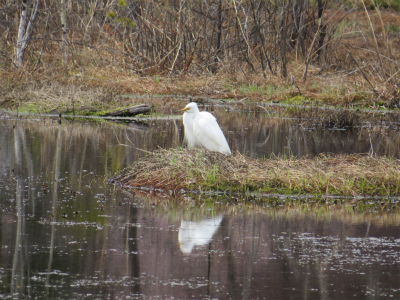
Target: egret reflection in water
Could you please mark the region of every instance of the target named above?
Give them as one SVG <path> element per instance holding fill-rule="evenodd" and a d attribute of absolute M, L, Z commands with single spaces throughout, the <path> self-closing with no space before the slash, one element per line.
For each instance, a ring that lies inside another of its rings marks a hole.
<path fill-rule="evenodd" d="M 186 254 L 191 253 L 195 246 L 204 246 L 211 242 L 213 236 L 219 227 L 224 216 L 220 215 L 209 219 L 205 219 L 197 222 L 190 221 L 186 221 L 182 220 L 180 225 L 178 238 L 181 251 Z"/>

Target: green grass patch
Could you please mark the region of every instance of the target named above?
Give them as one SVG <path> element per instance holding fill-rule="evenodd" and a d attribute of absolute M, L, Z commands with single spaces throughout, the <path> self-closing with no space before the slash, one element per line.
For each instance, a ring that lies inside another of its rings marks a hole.
<path fill-rule="evenodd" d="M 239 93 L 243 95 L 248 95 L 257 94 L 266 95 L 270 96 L 277 93 L 281 91 L 283 89 L 277 87 L 273 85 L 263 85 L 265 84 L 260 85 L 256 83 L 248 83 L 244 84 L 239 85 Z"/>
<path fill-rule="evenodd" d="M 390 32 L 396 33 L 400 33 L 400 26 L 395 25 L 391 23 L 387 26 L 387 31 Z"/>

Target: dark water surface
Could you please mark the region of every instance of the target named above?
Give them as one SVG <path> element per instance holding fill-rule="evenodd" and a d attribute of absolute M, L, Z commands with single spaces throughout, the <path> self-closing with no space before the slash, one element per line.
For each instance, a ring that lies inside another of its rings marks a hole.
<path fill-rule="evenodd" d="M 153 120 L 142 123 L 120 124 L 92 122 L 42 120 L 19 120 L 3 119 L 0 125 L 0 298 L 9 299 L 373 299 L 400 298 L 400 218 L 397 214 L 355 213 L 350 206 L 328 206 L 312 209 L 306 205 L 289 210 L 272 209 L 227 202 L 225 198 L 202 199 L 187 197 L 173 199 L 160 195 L 137 192 L 131 195 L 107 183 L 108 179 L 149 151 L 162 147 L 180 147 L 183 133 L 180 120 Z M 312 156 L 321 153 L 371 153 L 399 157 L 399 134 L 396 129 L 366 126 L 345 130 L 307 128 L 299 121 L 219 113 L 219 119 L 232 150 L 256 157 L 287 154 Z M 371 203 L 379 200 L 367 199 Z"/>

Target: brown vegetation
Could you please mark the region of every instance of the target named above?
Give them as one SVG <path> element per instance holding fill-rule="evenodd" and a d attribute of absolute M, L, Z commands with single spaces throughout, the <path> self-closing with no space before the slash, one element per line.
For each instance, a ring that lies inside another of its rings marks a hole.
<path fill-rule="evenodd" d="M 209 190 L 239 193 L 257 192 L 302 194 L 369 195 L 400 195 L 400 162 L 396 159 L 356 155 L 320 156 L 310 159 L 285 158 L 264 160 L 252 159 L 238 153 L 228 156 L 199 149 L 188 151 L 189 150 L 169 149 L 150 153 L 121 174 L 114 181 L 128 187 L 146 187 L 167 190 Z"/>
<path fill-rule="evenodd" d="M 153 1 L 130 0 L 112 1 L 67 1 L 66 33 L 60 19 L 61 7 L 57 1 L 41 1 L 30 39 L 24 54 L 24 65 L 16 69 L 14 53 L 20 13 L 19 2 L 4 0 L 0 3 L 0 25 L 3 29 L 0 38 L 1 103 L 13 107 L 27 102 L 38 103 L 31 93 L 36 90 L 49 92 L 44 99 L 57 98 L 57 89 L 51 90 L 49 86 L 59 84 L 82 91 L 105 90 L 104 94 L 113 95 L 126 93 L 199 95 L 208 97 L 281 101 L 300 94 L 308 99 L 351 105 L 355 103 L 393 107 L 398 106 L 400 53 L 399 47 L 400 19 L 391 2 L 386 0 L 383 11 L 371 1 L 362 6 L 357 0 L 354 5 L 340 1 L 285 1 L 266 1 L 248 0 L 239 2 L 223 0 L 213 1 L 177 1 L 173 0 Z M 73 101 L 86 102 L 85 97 L 77 95 Z M 114 100 L 111 96 L 110 107 Z"/>

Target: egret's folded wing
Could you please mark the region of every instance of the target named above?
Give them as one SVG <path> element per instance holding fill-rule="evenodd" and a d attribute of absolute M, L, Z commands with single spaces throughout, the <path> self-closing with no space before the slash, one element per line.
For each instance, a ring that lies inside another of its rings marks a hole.
<path fill-rule="evenodd" d="M 229 146 L 223 133 L 217 122 L 216 118 L 211 114 L 207 112 L 199 112 L 193 122 L 193 133 L 199 145 L 211 151 L 216 151 L 226 153 L 231 153 Z"/>

